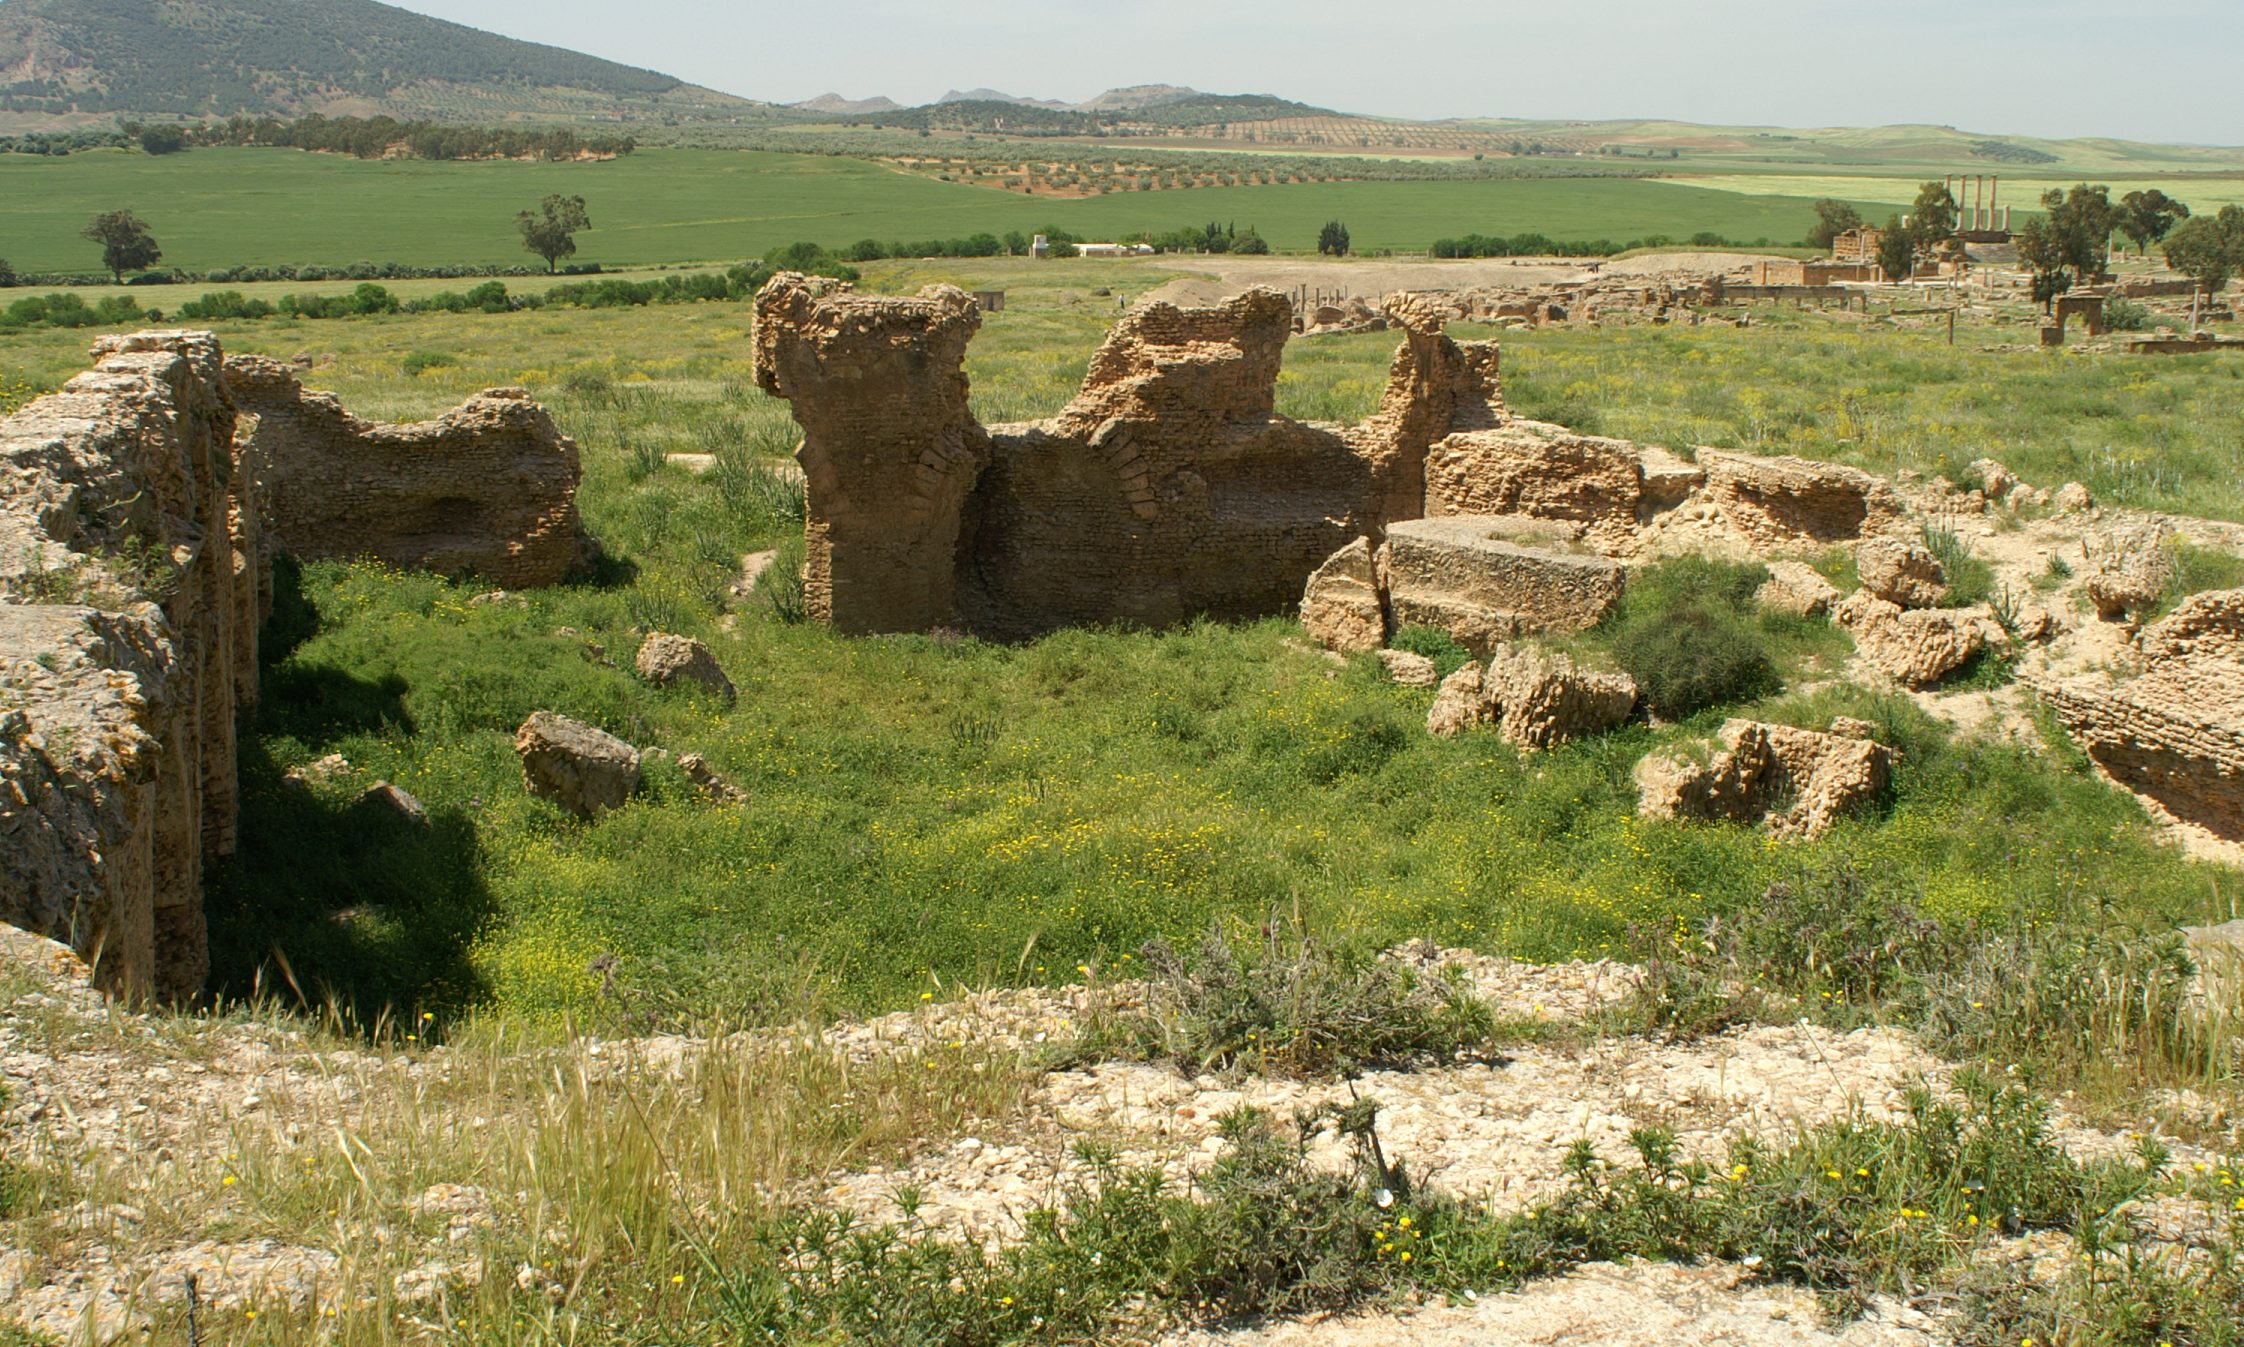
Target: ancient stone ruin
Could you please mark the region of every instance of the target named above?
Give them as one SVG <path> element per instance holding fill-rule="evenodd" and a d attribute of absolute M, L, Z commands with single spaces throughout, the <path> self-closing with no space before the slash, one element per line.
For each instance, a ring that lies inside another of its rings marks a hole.
<path fill-rule="evenodd" d="M 208 968 L 200 887 L 205 859 L 232 851 L 237 815 L 235 716 L 255 698 L 257 635 L 267 597 L 254 484 L 237 462 L 235 405 L 224 382 L 222 351 L 208 334 L 170 332 L 101 341 L 93 368 L 0 424 L 0 919 L 67 943 L 92 963 L 101 986 L 129 996 L 181 997 L 199 990 Z"/>
<path fill-rule="evenodd" d="M 67 943 L 91 963 L 100 985 L 125 996 L 182 999 L 198 994 L 209 969 L 201 890 L 205 862 L 234 850 L 237 814 L 236 719 L 256 701 L 258 632 L 271 603 L 271 556 L 374 556 L 397 564 L 471 570 L 517 586 L 558 580 L 576 552 L 576 449 L 519 390 L 494 390 L 427 426 L 385 427 L 359 421 L 270 361 L 227 359 L 210 333 L 149 332 L 99 341 L 93 369 L 0 423 L 0 919 Z"/>
<path fill-rule="evenodd" d="M 1636 770 L 1641 811 L 1646 817 L 1715 819 L 1764 823 L 1778 836 L 1813 838 L 1823 835 L 1841 816 L 1874 799 L 1890 783 L 1891 751 L 1871 740 L 1871 725 L 1843 718 L 1827 733 L 1733 718 L 1722 727 L 1719 750 L 1709 750 L 1702 761 L 1688 756 L 1653 755 L 1640 761 Z"/>
<path fill-rule="evenodd" d="M 2142 673 L 2129 679 L 2102 673 L 2040 683 L 2036 689 L 2100 767 L 2168 815 L 2228 841 L 2244 841 L 2244 589 L 2202 593 L 2183 601 L 2169 616 L 2143 630 L 2138 643 Z"/>
<path fill-rule="evenodd" d="M 1217 307 L 1186 309 L 1156 303 L 1129 313 L 1092 360 L 1082 391 L 1058 416 L 1041 423 L 983 428 L 968 409 L 963 354 L 983 315 L 965 292 L 938 286 L 911 300 L 827 294 L 797 275 L 778 276 L 757 299 L 756 366 L 761 386 L 789 402 L 805 434 L 800 457 L 809 482 L 805 595 L 812 616 L 853 634 L 959 627 L 1004 640 L 1092 622 L 1167 625 L 1201 615 L 1228 618 L 1268 615 L 1298 603 L 1306 577 L 1342 546 L 1423 512 L 1425 455 L 1442 439 L 1503 421 L 1494 346 L 1450 341 L 1437 311 L 1398 303 L 1392 315 L 1405 333 L 1379 413 L 1358 427 L 1303 423 L 1274 413 L 1279 358 L 1291 328 L 1291 303 L 1275 290 L 1252 290 Z"/>
<path fill-rule="evenodd" d="M 1392 295 L 1383 312 L 1402 337 L 1378 413 L 1355 427 L 1300 422 L 1275 414 L 1276 382 L 1293 306 L 1276 290 L 1251 290 L 1210 308 L 1150 304 L 1126 315 L 1091 362 L 1081 393 L 1049 422 L 984 428 L 969 411 L 963 355 L 983 316 L 965 293 L 938 286 L 910 299 L 863 297 L 783 274 L 759 295 L 755 361 L 762 386 L 793 403 L 808 483 L 806 589 L 810 613 L 848 633 L 911 631 L 949 625 L 1008 640 L 1070 625 L 1264 616 L 1301 605 L 1313 632 L 1335 650 L 1378 649 L 1398 625 L 1443 626 L 1482 657 L 1523 634 L 1593 625 L 1617 598 L 1628 558 L 1699 546 L 1711 534 L 1752 555 L 1858 539 L 1895 526 L 1903 512 L 1890 484 L 1852 468 L 1705 450 L 1696 461 L 1513 416 L 1503 404 L 1495 343 L 1458 343 L 1443 333 L 1454 312 L 1438 295 Z"/>
<path fill-rule="evenodd" d="M 263 485 L 274 543 L 301 559 L 373 557 L 395 566 L 482 578 L 512 589 L 557 584 L 577 562 L 579 523 L 575 498 L 580 472 L 577 445 L 558 431 L 548 414 L 520 388 L 489 389 L 433 422 L 376 424 L 354 417 L 330 394 L 303 389 L 289 367 L 263 357 L 237 355 L 226 360 L 225 378 L 245 419 L 245 464 Z"/>

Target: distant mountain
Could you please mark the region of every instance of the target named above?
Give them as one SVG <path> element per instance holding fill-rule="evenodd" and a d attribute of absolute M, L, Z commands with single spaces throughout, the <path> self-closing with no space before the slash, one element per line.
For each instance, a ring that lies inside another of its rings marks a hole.
<path fill-rule="evenodd" d="M 1150 84 L 1111 89 L 1076 106 L 1083 111 L 1135 110 L 1207 96 L 1194 89 L 1181 86 Z"/>
<path fill-rule="evenodd" d="M 786 105 L 796 110 L 817 113 L 855 115 L 895 111 L 903 106 L 883 95 L 865 99 L 848 99 L 836 93 L 828 93 L 814 98 Z"/>
<path fill-rule="evenodd" d="M 0 111 L 62 118 L 87 116 L 376 115 L 487 123 L 531 119 L 615 120 L 728 118 L 766 107 L 662 75 L 545 45 L 519 41 L 367 0 L 0 0 Z"/>
<path fill-rule="evenodd" d="M 1074 110 L 1074 105 L 1059 100 L 1044 100 L 1020 97 L 986 87 L 965 91 L 950 90 L 935 102 L 937 106 L 959 103 L 994 103 L 1061 111 Z"/>
<path fill-rule="evenodd" d="M 1266 95 L 1213 95 L 1173 86 L 1141 86 L 1112 91 L 1082 105 L 1014 98 L 991 90 L 954 92 L 927 106 L 851 115 L 852 119 L 894 128 L 1042 136 L 1102 134 L 1118 127 L 1134 132 L 1193 131 L 1297 117 L 1333 117 L 1328 111 Z"/>
<path fill-rule="evenodd" d="M 1150 84 L 1115 88 L 1080 103 L 1021 97 L 988 88 L 946 92 L 932 107 L 962 103 L 1003 104 L 1056 111 L 1096 113 L 1132 111 L 1194 99 L 1210 97 L 1188 87 L 1160 84 Z M 880 111 L 894 110 L 897 105 L 891 104 Z"/>

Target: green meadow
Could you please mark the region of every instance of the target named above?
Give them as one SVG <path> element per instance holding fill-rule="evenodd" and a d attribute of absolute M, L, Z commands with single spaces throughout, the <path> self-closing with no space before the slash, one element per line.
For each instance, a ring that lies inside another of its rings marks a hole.
<path fill-rule="evenodd" d="M 1782 680 L 1697 715 L 1524 758 L 1487 735 L 1439 742 L 1423 731 L 1430 694 L 1389 685 L 1367 658 L 1337 669 L 1302 647 L 1290 620 L 1150 632 L 1075 630 L 1016 647 L 938 636 L 844 639 L 727 592 L 745 552 L 788 545 L 800 522 L 767 470 L 793 449 L 792 421 L 753 385 L 745 304 L 221 324 L 230 349 L 334 356 L 309 378 L 370 417 L 427 417 L 486 384 L 525 383 L 584 446 L 584 523 L 616 560 L 601 576 L 503 604 L 471 604 L 481 586 L 334 562 L 286 568 L 247 758 L 242 854 L 215 873 L 210 902 L 220 991 L 283 985 L 450 1017 L 477 1007 L 676 1023 L 710 1011 L 752 1018 L 816 990 L 842 1007 L 892 1007 L 966 983 L 1074 981 L 1083 967 L 1125 968 L 1146 938 L 1189 935 L 1214 918 L 1299 910 L 1333 934 L 1375 943 L 1421 936 L 1534 958 L 1626 954 L 1650 933 L 1748 908 L 1774 882 L 1863 875 L 1927 910 L 1997 924 L 2097 909 L 2158 924 L 2225 916 L 2244 896 L 2235 872 L 2187 862 L 2075 756 L 1951 734 L 1906 699 L 1812 688 L 1845 652 L 1834 632 L 1766 631 Z M 2244 374 L 2216 358 L 2094 360 L 1974 349 L 2007 335 L 1987 327 L 1953 349 L 1926 332 L 1769 311 L 1758 326 L 1510 334 L 1505 359 L 1510 400 L 1525 413 L 1654 441 L 1727 445 L 1939 472 L 1986 453 L 2049 485 L 2077 476 L 2106 499 L 2244 519 L 2244 446 L 2231 415 Z M 1778 845 L 1750 828 L 1651 823 L 1636 817 L 1630 767 L 1646 751 L 1741 713 L 1818 725 L 1840 710 L 1876 719 L 1906 752 L 1891 799 L 1812 845 Z M 1050 414 L 1071 394 L 1114 309 L 1088 285 L 1135 291 L 1160 275 L 1125 263 L 1059 270 L 998 262 L 871 267 L 868 287 L 910 290 L 936 280 L 1007 287 L 1011 299 L 971 348 L 975 406 L 989 421 Z M 630 807 L 586 826 L 523 794 L 511 733 L 541 707 L 589 720 L 642 746 L 701 753 L 750 796 L 744 807 L 709 804 L 663 762 Z M 1375 406 L 1393 341 L 1371 335 L 1295 344 L 1280 387 L 1282 412 L 1354 420 Z M 629 671 L 639 640 L 658 629 L 707 639 L 740 687 L 738 703 L 648 687 Z M 0 385 L 50 387 L 80 365 L 87 332 L 0 336 Z M 377 776 L 414 792 L 436 820 L 425 830 L 370 816 L 351 802 Z M 304 792 L 282 788 L 281 773 L 339 751 L 354 771 Z M 668 460 L 672 452 L 717 455 L 705 475 Z"/>
<path fill-rule="evenodd" d="M 249 265 L 345 265 L 357 261 L 474 265 L 523 263 L 513 216 L 550 192 L 585 196 L 597 228 L 580 239 L 580 261 L 620 266 L 736 260 L 802 239 L 837 248 L 861 239 L 916 240 L 1061 227 L 1086 237 L 1121 237 L 1213 219 L 1257 228 L 1281 251 L 1310 251 L 1325 221 L 1344 219 L 1358 250 L 1422 251 L 1440 236 L 1538 231 L 1562 240 L 1686 237 L 1706 230 L 1733 239 L 1797 240 L 1812 221 L 1808 200 L 1625 179 L 1516 179 L 1444 182 L 1351 182 L 1120 193 L 1081 200 L 1047 200 L 896 172 L 870 161 L 840 156 L 651 149 L 608 163 L 365 161 L 288 150 L 221 148 L 155 158 L 115 150 L 60 158 L 0 155 L 0 255 L 25 272 L 90 272 L 98 269 L 98 249 L 77 236 L 93 213 L 129 207 L 149 222 L 171 266 L 200 271 Z"/>

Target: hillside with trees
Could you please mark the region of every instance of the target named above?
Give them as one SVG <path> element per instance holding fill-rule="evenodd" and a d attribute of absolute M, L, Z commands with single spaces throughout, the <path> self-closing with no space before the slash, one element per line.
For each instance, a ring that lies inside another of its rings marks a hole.
<path fill-rule="evenodd" d="M 761 105 L 684 83 L 673 77 L 543 45 L 519 41 L 367 0 L 7 0 L 0 13 L 0 111 L 62 118 L 90 114 L 185 117 L 312 114 L 454 119 L 473 109 L 477 121 L 546 117 L 625 118 L 731 116 Z"/>

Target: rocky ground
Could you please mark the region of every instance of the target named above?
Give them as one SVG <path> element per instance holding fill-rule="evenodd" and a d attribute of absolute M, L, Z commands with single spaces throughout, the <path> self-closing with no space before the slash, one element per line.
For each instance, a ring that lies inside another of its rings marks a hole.
<path fill-rule="evenodd" d="M 446 1049 L 350 1050 L 279 1018 L 202 1020 L 124 1012 L 86 988 L 67 952 L 42 940 L 0 932 L 7 995 L 0 1009 L 0 1066 L 8 1155 L 90 1178 L 87 1191 L 146 1193 L 144 1204 L 90 1201 L 0 1229 L 25 1247 L 0 1247 L 0 1315 L 64 1341 L 113 1341 L 181 1302 L 191 1275 L 207 1307 L 243 1314 L 265 1305 L 332 1304 L 348 1261 L 366 1244 L 406 1245 L 395 1295 L 408 1306 L 485 1276 L 475 1239 L 505 1209 L 465 1174 L 418 1189 L 401 1218 L 357 1229 L 341 1223 L 289 1240 L 240 1236 L 241 1214 L 166 1196 L 235 1170 L 241 1149 L 339 1137 L 370 1109 L 436 1091 L 459 1066 Z M 1739 1136 L 1775 1137 L 1853 1111 L 1888 1117 L 1915 1085 L 1944 1089 L 1948 1068 L 1899 1032 L 1768 1026 L 1684 1044 L 1594 1033 L 1584 1021 L 1629 992 L 1634 970 L 1610 963 L 1534 966 L 1418 948 L 1391 956 L 1460 964 L 1499 1013 L 1550 1031 L 1498 1057 L 1417 1070 L 1374 1070 L 1342 1084 L 1188 1075 L 1140 1062 L 1101 1062 L 1044 1073 L 1018 1111 L 968 1135 L 934 1139 L 899 1165 L 837 1171 L 794 1196 L 883 1221 L 900 1221 L 899 1191 L 918 1190 L 917 1222 L 943 1232 L 1005 1238 L 1081 1170 L 1075 1144 L 1091 1138 L 1185 1180 L 1214 1152 L 1215 1119 L 1241 1103 L 1280 1112 L 1337 1098 L 1377 1097 L 1384 1143 L 1434 1185 L 1517 1209 L 1553 1192 L 1561 1153 L 1580 1136 L 1617 1155 L 1634 1125 L 1672 1126 L 1692 1156 L 1718 1156 Z M 1900 1303 L 1880 1301 L 1858 1322 L 1829 1324 L 1805 1294 L 1752 1284 L 1740 1268 L 1598 1265 L 1509 1294 L 1318 1321 L 1208 1327 L 1171 1334 L 1168 1347 L 1211 1347 L 1223 1343 L 1344 1347 L 1396 1338 L 1443 1344 L 1719 1342 L 1771 1347 L 1942 1342 L 1938 1320 Z M 1087 1015 L 1134 998 L 1123 986 L 984 993 L 828 1030 L 828 1044 L 854 1061 L 964 1048 L 1033 1054 L 1072 1035 Z M 571 1044 L 568 1068 L 607 1073 L 622 1096 L 685 1079 L 710 1042 L 669 1036 Z M 2080 1153 L 2114 1153 L 2133 1140 L 2068 1122 L 2066 1143 Z M 1322 1162 L 1344 1162 L 1329 1133 L 1311 1151 Z M 2203 1153 L 2176 1144 L 2183 1163 Z"/>

